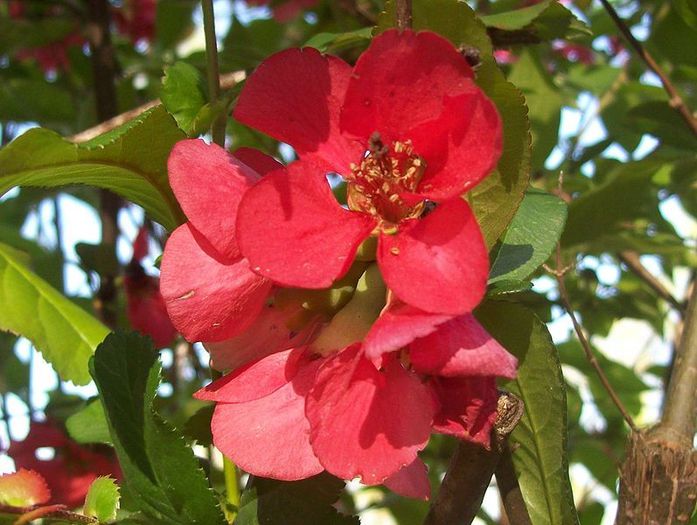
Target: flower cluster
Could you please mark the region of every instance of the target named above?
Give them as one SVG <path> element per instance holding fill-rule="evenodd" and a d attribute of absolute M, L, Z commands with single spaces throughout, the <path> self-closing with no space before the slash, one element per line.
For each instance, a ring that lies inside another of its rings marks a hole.
<path fill-rule="evenodd" d="M 515 377 L 517 361 L 481 327 L 471 312 L 484 296 L 489 266 L 487 250 L 475 217 L 463 195 L 494 170 L 502 149 L 501 121 L 494 105 L 475 84 L 469 64 L 449 42 L 432 32 L 388 31 L 376 37 L 354 66 L 311 49 L 287 49 L 268 58 L 247 80 L 234 111 L 235 119 L 293 147 L 299 159 L 285 166 L 255 150 L 241 149 L 230 155 L 221 148 L 191 139 L 175 145 L 169 160 L 170 185 L 189 220 L 169 237 L 162 260 L 161 290 L 174 325 L 188 340 L 205 342 L 215 367 L 228 373 L 197 393 L 198 398 L 217 402 L 212 424 L 215 445 L 245 470 L 256 475 L 286 480 L 303 479 L 325 470 L 341 478 L 386 485 L 404 495 L 426 498 L 430 490 L 425 466 L 418 457 L 434 431 L 488 446 L 497 404 L 496 377 Z M 345 206 L 338 202 L 328 181 L 341 179 L 347 195 Z"/>

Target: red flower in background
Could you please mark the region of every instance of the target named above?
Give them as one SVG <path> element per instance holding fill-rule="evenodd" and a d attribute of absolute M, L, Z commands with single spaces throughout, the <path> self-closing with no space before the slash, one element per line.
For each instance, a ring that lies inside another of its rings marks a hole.
<path fill-rule="evenodd" d="M 127 304 L 127 316 L 133 329 L 151 337 L 158 348 L 168 346 L 174 338 L 177 332 L 168 316 L 164 300 L 159 289 L 159 278 L 146 274 L 141 263 L 148 253 L 148 231 L 143 227 L 139 232 L 133 245 L 133 256 L 125 271 L 124 282 Z"/>
<path fill-rule="evenodd" d="M 28 469 L 36 472 L 44 478 L 50 490 L 50 502 L 64 504 L 69 507 L 77 507 L 83 504 L 90 485 L 97 477 L 108 475 L 120 478 L 120 468 L 110 449 L 102 452 L 95 447 L 82 446 L 71 440 L 57 424 L 47 421 L 45 422 L 32 422 L 29 433 L 23 441 L 12 441 L 7 453 L 14 461 L 17 469 Z M 37 450 L 51 447 L 54 451 L 54 457 L 46 459 L 37 458 Z"/>
<path fill-rule="evenodd" d="M 114 18 L 118 31 L 123 34 L 128 35 L 134 44 L 142 40 L 150 42 L 154 39 L 155 34 L 157 7 L 157 0 L 125 0 L 121 8 L 114 11 Z"/>
<path fill-rule="evenodd" d="M 476 220 L 461 195 L 488 175 L 496 165 L 502 146 L 501 122 L 493 104 L 474 83 L 471 67 L 449 42 L 432 32 L 387 31 L 375 39 L 353 68 L 336 57 L 324 56 L 313 49 L 293 49 L 277 53 L 262 63 L 246 82 L 233 115 L 240 121 L 293 146 L 301 159 L 264 177 L 243 195 L 237 216 L 237 238 L 240 249 L 254 271 L 285 287 L 326 288 L 347 271 L 361 242 L 371 235 L 378 236 L 378 263 L 387 286 L 403 301 L 427 311 L 459 314 L 471 311 L 483 297 L 488 271 L 488 255 Z M 340 173 L 348 183 L 348 211 L 336 202 L 324 175 L 331 172 Z"/>
<path fill-rule="evenodd" d="M 278 22 L 287 22 L 293 19 L 301 13 L 301 12 L 314 6 L 318 3 L 318 0 L 283 0 L 275 3 L 273 0 L 247 0 L 247 4 L 253 6 L 262 6 L 267 5 L 272 8 L 273 16 Z"/>

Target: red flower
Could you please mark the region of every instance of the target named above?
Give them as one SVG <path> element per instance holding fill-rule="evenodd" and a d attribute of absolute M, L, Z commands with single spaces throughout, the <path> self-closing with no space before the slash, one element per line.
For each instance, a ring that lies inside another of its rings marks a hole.
<path fill-rule="evenodd" d="M 146 228 L 141 228 L 133 245 L 133 257 L 126 269 L 124 280 L 124 285 L 127 303 L 127 316 L 133 329 L 151 337 L 158 348 L 164 347 L 171 343 L 176 334 L 176 330 L 169 319 L 164 300 L 159 290 L 159 278 L 146 274 L 141 264 L 142 259 L 146 257 L 148 252 L 148 236 Z"/>
<path fill-rule="evenodd" d="M 293 146 L 301 159 L 284 169 L 268 174 L 244 194 L 237 216 L 237 239 L 242 254 L 248 259 L 254 271 L 285 287 L 326 288 L 347 271 L 361 242 L 371 235 L 378 236 L 378 263 L 387 286 L 403 301 L 426 311 L 459 314 L 471 311 L 483 297 L 488 270 L 488 256 L 477 222 L 461 195 L 493 171 L 502 148 L 501 122 L 493 104 L 474 83 L 471 67 L 450 43 L 436 34 L 388 31 L 375 38 L 353 69 L 338 58 L 324 56 L 312 49 L 282 51 L 263 62 L 247 81 L 233 115 L 239 120 Z M 336 203 L 325 177 L 328 172 L 340 173 L 348 183 L 348 211 Z"/>
<path fill-rule="evenodd" d="M 186 140 L 178 143 L 173 149 L 168 162 L 170 184 L 189 221 L 175 230 L 166 243 L 161 266 L 161 292 L 174 327 L 189 341 L 222 342 L 240 334 L 254 322 L 262 311 L 272 290 L 272 282 L 250 271 L 248 262 L 239 251 L 235 235 L 237 207 L 245 191 L 260 178 L 260 174 L 216 145 L 208 145 L 199 140 Z M 270 166 L 279 167 L 278 163 L 260 153 L 247 151 L 240 154 L 262 171 Z"/>
<path fill-rule="evenodd" d="M 156 18 L 157 10 L 157 0 L 125 0 L 123 6 L 114 12 L 114 18 L 118 31 L 123 34 L 128 35 L 133 43 L 143 40 L 148 41 L 152 41 L 155 35 Z"/>
<path fill-rule="evenodd" d="M 359 477 L 366 484 L 384 483 L 400 493 L 414 497 L 428 497 L 428 484 L 425 469 L 416 454 L 426 446 L 431 431 L 450 434 L 489 447 L 489 436 L 496 414 L 497 393 L 494 376 L 514 377 L 517 362 L 469 315 L 454 318 L 422 312 L 402 303 L 394 303 L 375 323 L 362 343 L 353 343 L 326 357 L 314 354 L 313 344 L 274 354 L 227 375 L 198 392 L 195 397 L 218 402 L 211 422 L 215 445 L 240 466 L 252 474 L 286 480 L 303 479 L 324 470 L 344 479 Z M 380 368 L 374 366 L 370 359 L 380 361 Z"/>
<path fill-rule="evenodd" d="M 105 453 L 98 452 L 96 448 L 82 446 L 71 440 L 55 423 L 47 422 L 32 422 L 28 436 L 22 441 L 12 441 L 7 453 L 14 461 L 17 469 L 28 469 L 34 471 L 44 478 L 50 490 L 50 502 L 64 504 L 69 507 L 77 507 L 82 505 L 91 483 L 99 476 L 110 475 L 120 477 L 120 469 L 111 452 Z M 53 448 L 55 456 L 50 459 L 40 459 L 37 455 L 37 449 Z"/>
<path fill-rule="evenodd" d="M 247 3 L 252 6 L 272 5 L 273 17 L 279 22 L 287 22 L 293 19 L 306 9 L 310 8 L 317 4 L 318 0 L 288 0 L 277 2 L 272 2 L 272 0 L 248 0 Z"/>

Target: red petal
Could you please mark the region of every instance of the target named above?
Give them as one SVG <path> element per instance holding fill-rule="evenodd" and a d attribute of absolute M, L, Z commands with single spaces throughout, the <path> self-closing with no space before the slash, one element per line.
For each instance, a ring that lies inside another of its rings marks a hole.
<path fill-rule="evenodd" d="M 253 148 L 247 147 L 242 147 L 234 150 L 234 157 L 241 161 L 261 176 L 263 176 L 275 170 L 283 168 L 283 164 L 273 157 Z"/>
<path fill-rule="evenodd" d="M 293 379 L 298 371 L 298 363 L 304 352 L 302 348 L 275 353 L 224 376 L 196 392 L 193 397 L 202 400 L 230 403 L 242 403 L 255 400 L 269 395 Z"/>
<path fill-rule="evenodd" d="M 451 314 L 455 315 L 470 312 L 480 301 L 484 295 L 489 266 L 488 255 L 478 224 L 468 205 L 462 199 L 455 199 L 440 205 L 426 217 L 403 225 L 397 235 L 380 235 L 378 250 L 378 262 L 386 283 L 402 301 L 428 312 Z"/>
<path fill-rule="evenodd" d="M 461 439 L 478 443 L 489 448 L 491 431 L 497 416 L 497 404 L 498 394 L 494 378 L 488 377 L 472 377 L 470 378 L 438 378 L 434 383 L 441 407 L 435 417 L 433 427 L 434 431 L 455 436 Z"/>
<path fill-rule="evenodd" d="M 211 426 L 215 445 L 238 466 L 251 474 L 280 480 L 295 480 L 309 477 L 324 470 L 313 453 L 309 441 L 310 425 L 305 415 L 306 395 L 313 382 L 320 360 L 310 361 L 303 359 L 297 370 L 297 374 L 285 384 L 268 395 L 249 402 L 232 404 L 222 403 L 216 406 Z"/>
<path fill-rule="evenodd" d="M 300 346 L 305 342 L 316 327 L 316 323 L 311 321 L 297 332 L 290 328 L 291 322 L 304 311 L 300 303 L 280 305 L 272 304 L 266 304 L 257 318 L 244 332 L 227 340 L 215 343 L 208 343 L 204 345 L 211 355 L 213 367 L 218 370 L 233 370 L 251 361 L 262 358 L 273 353 Z"/>
<path fill-rule="evenodd" d="M 379 371 L 362 354 L 358 344 L 330 358 L 318 373 L 315 386 L 308 397 L 306 412 L 312 426 L 311 439 L 313 449 L 326 470 L 344 480 L 359 476 L 364 484 L 378 484 L 415 460 L 417 452 L 425 447 L 428 441 L 434 410 L 430 389 L 422 384 L 417 376 L 405 370 L 397 360 L 391 360 L 383 371 Z"/>
<path fill-rule="evenodd" d="M 368 236 L 374 225 L 374 219 L 361 213 L 345 210 L 337 203 L 325 178 L 315 165 L 300 161 L 288 166 L 287 171 L 277 171 L 266 176 L 247 192 L 240 206 L 238 214 L 238 241 L 243 254 L 248 258 L 254 271 L 284 286 L 306 288 L 328 288 L 333 281 L 344 275 L 352 263 L 358 246 Z"/>
<path fill-rule="evenodd" d="M 397 494 L 407 497 L 426 501 L 430 498 L 431 488 L 426 464 L 418 458 L 413 462 L 386 479 L 383 484 Z"/>
<path fill-rule="evenodd" d="M 134 278 L 126 275 L 124 281 L 127 303 L 127 315 L 130 324 L 133 329 L 151 337 L 158 348 L 166 347 L 174 338 L 176 331 L 169 318 L 164 300 L 159 290 L 159 278 L 147 275 L 143 275 Z"/>
<path fill-rule="evenodd" d="M 324 160 L 337 172 L 347 172 L 350 162 L 357 162 L 363 150 L 362 146 L 343 137 L 338 128 L 340 108 L 351 73 L 351 67 L 340 59 L 321 55 L 317 50 L 310 48 L 285 50 L 273 55 L 263 62 L 246 81 L 234 111 L 234 117 L 240 121 L 294 147 L 300 158 L 310 153 Z"/>
<path fill-rule="evenodd" d="M 239 256 L 235 235 L 235 227 L 237 208 L 245 191 L 259 179 L 259 175 L 215 144 L 207 144 L 197 138 L 178 142 L 173 149 L 168 160 L 169 182 L 183 210 L 192 224 L 223 257 L 234 258 Z"/>
<path fill-rule="evenodd" d="M 190 341 L 218 341 L 227 339 L 241 332 L 253 322 L 261 310 L 272 286 L 270 282 L 250 271 L 246 259 L 221 260 L 206 240 L 187 223 L 176 229 L 169 238 L 164 251 L 161 268 L 161 291 L 174 326 Z"/>
<path fill-rule="evenodd" d="M 477 321 L 472 314 L 466 314 L 441 325 L 435 332 L 413 342 L 409 347 L 410 360 L 414 368 L 421 373 L 451 377 L 464 376 L 497 376 L 511 379 L 516 376 L 517 359 L 503 348 Z"/>
<path fill-rule="evenodd" d="M 503 144 L 501 121 L 495 106 L 481 91 L 473 85 L 473 92 L 456 98 L 447 98 L 440 118 L 417 127 L 410 134 L 416 152 L 425 159 L 427 168 L 417 191 L 422 195 L 434 200 L 440 200 L 458 196 L 474 186 L 494 170 L 501 154 Z"/>
<path fill-rule="evenodd" d="M 43 477 L 35 471 L 20 468 L 17 472 L 3 475 L 0 476 L 0 504 L 15 507 L 28 507 L 43 504 L 49 501 L 51 497 L 51 493 Z"/>
<path fill-rule="evenodd" d="M 425 336 L 436 330 L 437 326 L 450 319 L 450 315 L 428 313 L 401 302 L 397 302 L 384 311 L 375 322 L 363 341 L 363 349 L 367 357 L 375 362 L 382 354 L 397 350 L 406 346 L 417 338 Z"/>
<path fill-rule="evenodd" d="M 441 117 L 444 96 L 452 97 L 472 90 L 472 71 L 463 56 L 445 39 L 434 33 L 390 30 L 374 38 L 368 50 L 361 55 L 357 62 L 347 90 L 341 116 L 341 128 L 358 137 L 366 139 L 375 131 L 380 132 L 386 141 L 410 139 L 409 131 L 420 124 Z"/>
<path fill-rule="evenodd" d="M 133 243 L 133 252 L 132 261 L 139 262 L 148 255 L 148 243 L 149 239 L 148 232 L 146 227 L 142 226 L 139 230 L 136 238 Z"/>

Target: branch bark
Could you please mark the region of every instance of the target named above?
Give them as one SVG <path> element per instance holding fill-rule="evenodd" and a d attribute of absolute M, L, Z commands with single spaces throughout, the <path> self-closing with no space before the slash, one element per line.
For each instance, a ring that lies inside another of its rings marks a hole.
<path fill-rule="evenodd" d="M 626 250 L 618 253 L 618 258 L 637 276 L 641 279 L 661 298 L 673 306 L 678 312 L 683 313 L 685 309 L 685 305 L 676 299 L 664 285 L 650 272 L 643 265 L 640 260 L 638 252 Z"/>
<path fill-rule="evenodd" d="M 469 442 L 460 442 L 451 460 L 438 494 L 425 520 L 423 525 L 467 525 L 472 522 L 480 508 L 485 493 L 503 452 L 506 440 L 520 419 L 524 408 L 522 400 L 509 393 L 501 393 L 498 402 L 497 417 L 492 434 L 492 446 L 490 450 Z"/>
<path fill-rule="evenodd" d="M 412 28 L 412 4 L 411 0 L 396 0 L 395 20 L 397 29 L 401 31 Z"/>
<path fill-rule="evenodd" d="M 102 122 L 117 115 L 118 111 L 115 81 L 116 77 L 116 61 L 110 33 L 111 18 L 109 0 L 88 0 L 88 17 L 87 34 L 90 45 L 97 118 Z M 116 245 L 118 234 L 117 216 L 122 204 L 121 199 L 116 195 L 106 190 L 99 190 L 100 201 L 101 243 L 109 247 L 109 257 L 117 262 Z M 100 284 L 95 303 L 97 314 L 108 327 L 113 328 L 117 325 L 116 301 L 117 297 L 116 275 L 100 274 Z"/>

